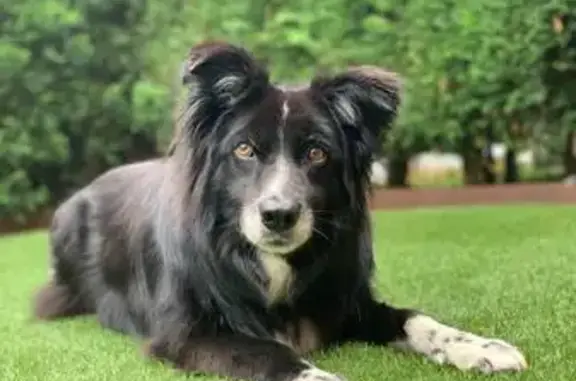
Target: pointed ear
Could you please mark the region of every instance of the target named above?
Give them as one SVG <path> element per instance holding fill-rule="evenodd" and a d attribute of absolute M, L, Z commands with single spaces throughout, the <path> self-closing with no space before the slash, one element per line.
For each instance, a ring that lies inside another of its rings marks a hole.
<path fill-rule="evenodd" d="M 330 77 L 316 77 L 311 84 L 311 89 L 315 97 L 321 99 L 324 105 L 345 130 L 348 137 L 356 143 L 362 154 L 372 155 L 377 144 L 382 144 L 382 134 L 388 129 L 395 119 L 400 102 L 400 91 L 401 85 L 399 77 L 395 73 L 373 66 L 360 66 L 351 68 L 344 72 Z"/>
<path fill-rule="evenodd" d="M 196 97 L 198 101 L 209 101 L 223 109 L 231 108 L 247 100 L 254 100 L 263 95 L 269 84 L 269 77 L 267 72 L 252 56 L 248 51 L 243 48 L 224 42 L 206 42 L 195 46 L 191 49 L 182 71 L 182 82 L 190 87 L 192 95 Z"/>

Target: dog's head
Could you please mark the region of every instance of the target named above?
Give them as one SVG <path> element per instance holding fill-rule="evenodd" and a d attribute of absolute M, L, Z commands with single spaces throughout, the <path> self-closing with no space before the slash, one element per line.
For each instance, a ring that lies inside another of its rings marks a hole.
<path fill-rule="evenodd" d="M 194 189 L 205 192 L 202 202 L 218 209 L 215 225 L 235 228 L 250 243 L 262 251 L 272 254 L 284 255 L 294 252 L 315 234 L 323 235 L 322 226 L 330 226 L 329 219 L 336 215 L 354 215 L 364 212 L 373 152 L 381 141 L 382 134 L 394 120 L 399 103 L 399 82 L 394 74 L 376 67 L 356 67 L 335 75 L 314 78 L 309 85 L 291 89 L 272 85 L 267 72 L 245 49 L 225 43 L 204 43 L 193 48 L 183 70 L 183 82 L 189 89 L 178 146 L 190 159 Z"/>

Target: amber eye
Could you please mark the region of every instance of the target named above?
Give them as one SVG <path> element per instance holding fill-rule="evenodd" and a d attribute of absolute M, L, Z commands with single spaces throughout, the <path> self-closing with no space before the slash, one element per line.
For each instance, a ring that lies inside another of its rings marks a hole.
<path fill-rule="evenodd" d="M 254 150 L 252 146 L 246 143 L 241 143 L 235 148 L 234 153 L 237 157 L 241 159 L 246 160 L 253 158 L 255 155 Z"/>
<path fill-rule="evenodd" d="M 325 163 L 327 159 L 327 155 L 324 150 L 323 150 L 319 148 L 313 148 L 308 151 L 308 161 L 314 165 L 320 165 Z"/>

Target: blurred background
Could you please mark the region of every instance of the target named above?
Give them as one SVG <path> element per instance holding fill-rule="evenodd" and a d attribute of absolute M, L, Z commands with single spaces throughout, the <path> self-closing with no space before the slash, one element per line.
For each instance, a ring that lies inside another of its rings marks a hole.
<path fill-rule="evenodd" d="M 179 94 L 178 70 L 190 47 L 201 40 L 217 38 L 244 45 L 269 65 L 275 82 L 303 82 L 320 70 L 338 70 L 353 64 L 377 64 L 398 72 L 405 80 L 404 103 L 397 122 L 373 168 L 373 180 L 378 186 L 407 188 L 464 186 L 474 184 L 533 182 L 573 182 L 576 170 L 576 0 L 189 0 L 0 0 L 0 219 L 23 221 L 41 213 L 110 167 L 163 154 L 171 135 L 175 101 Z"/>

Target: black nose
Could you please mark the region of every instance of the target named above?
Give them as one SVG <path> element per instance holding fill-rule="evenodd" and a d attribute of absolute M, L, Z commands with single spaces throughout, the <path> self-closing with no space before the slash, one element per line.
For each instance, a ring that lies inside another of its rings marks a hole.
<path fill-rule="evenodd" d="M 273 209 L 263 208 L 261 210 L 261 215 L 263 224 L 269 229 L 276 232 L 282 232 L 293 228 L 297 221 L 301 211 L 301 205 L 297 205 L 289 208 L 271 208 Z"/>

